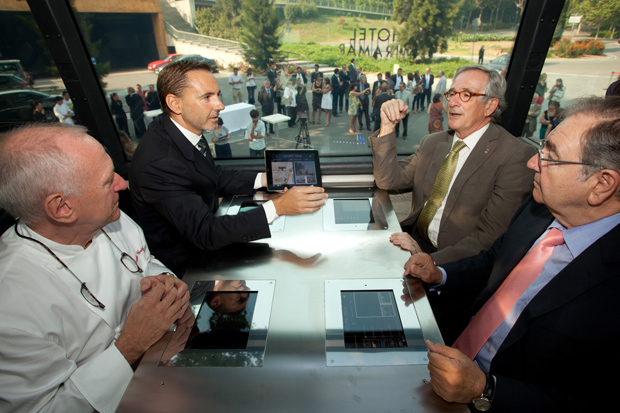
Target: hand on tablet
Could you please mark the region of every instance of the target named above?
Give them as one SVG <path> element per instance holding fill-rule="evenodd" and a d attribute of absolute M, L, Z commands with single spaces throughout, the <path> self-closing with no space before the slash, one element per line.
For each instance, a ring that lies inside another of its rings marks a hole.
<path fill-rule="evenodd" d="M 328 196 L 322 187 L 308 186 L 297 186 L 287 190 L 279 197 L 273 200 L 277 215 L 295 215 L 314 212 L 324 205 Z"/>

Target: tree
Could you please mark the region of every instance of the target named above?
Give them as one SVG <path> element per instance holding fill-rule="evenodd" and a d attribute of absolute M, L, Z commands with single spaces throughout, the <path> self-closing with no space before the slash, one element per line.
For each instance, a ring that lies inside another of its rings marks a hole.
<path fill-rule="evenodd" d="M 243 49 L 243 56 L 250 65 L 259 68 L 267 68 L 270 63 L 279 60 L 280 56 L 279 47 L 279 39 L 277 32 L 279 23 L 273 2 L 275 0 L 247 0 L 243 2 L 241 17 L 242 25 L 241 37 L 240 39 Z"/>
<path fill-rule="evenodd" d="M 215 5 L 211 8 L 204 8 L 196 10 L 195 23 L 200 34 L 232 40 L 239 40 L 241 28 L 241 17 L 239 12 L 241 9 L 241 0 L 216 0 Z"/>
<path fill-rule="evenodd" d="M 427 55 L 431 58 L 435 52 L 443 52 L 447 50 L 447 41 L 452 32 L 453 21 L 459 10 L 463 0 L 454 1 L 446 0 L 394 0 L 394 15 L 393 19 L 399 23 L 403 23 L 402 29 L 398 31 L 397 37 L 399 45 L 409 52 L 412 57 Z"/>

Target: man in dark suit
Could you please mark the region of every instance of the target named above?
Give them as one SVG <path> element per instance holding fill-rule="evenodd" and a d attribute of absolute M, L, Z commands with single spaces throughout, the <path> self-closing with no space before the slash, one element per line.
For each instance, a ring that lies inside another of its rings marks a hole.
<path fill-rule="evenodd" d="M 373 109 L 377 114 L 375 122 L 375 130 L 379 130 L 381 125 L 381 118 L 380 114 L 381 106 L 386 102 L 392 99 L 394 99 L 394 95 L 390 95 L 387 93 L 389 87 L 388 83 L 384 81 L 381 85 L 379 91 L 378 95 L 373 98 Z"/>
<path fill-rule="evenodd" d="M 425 70 L 425 73 L 422 77 L 423 96 L 422 99 L 422 110 L 424 110 L 424 100 L 426 100 L 426 105 L 430 105 L 431 100 L 432 88 L 434 81 L 434 75 L 430 74 L 430 69 L 428 66 Z"/>
<path fill-rule="evenodd" d="M 429 252 L 438 264 L 472 256 L 488 248 L 506 229 L 515 211 L 531 191 L 533 172 L 527 169 L 526 162 L 535 152 L 534 148 L 509 134 L 506 130 L 496 124 L 504 107 L 505 79 L 494 70 L 478 66 L 463 66 L 455 73 L 451 98 L 448 103 L 448 123 L 451 130 L 425 136 L 415 154 L 401 161 L 397 160 L 395 127 L 407 114 L 407 108 L 402 100 L 395 99 L 383 104 L 381 112 L 381 129 L 369 137 L 373 152 L 374 174 L 377 186 L 383 189 L 399 189 L 412 188 L 412 213 L 401 224 L 405 232 L 393 234 L 390 241 L 412 253 Z M 447 157 L 458 159 L 447 177 Z"/>
<path fill-rule="evenodd" d="M 322 72 L 319 71 L 319 65 L 317 64 L 314 65 L 314 70 L 311 74 L 311 83 L 315 83 L 314 82 L 317 76 L 319 76 L 324 77 Z"/>
<path fill-rule="evenodd" d="M 528 161 L 528 167 L 535 171 L 533 194 L 520 208 L 507 231 L 496 241 L 491 249 L 476 256 L 437 268 L 427 254 L 412 256 L 406 265 L 406 272 L 427 282 L 439 291 L 438 304 L 449 304 L 466 296 L 473 303 L 469 310 L 464 306 L 452 313 L 452 317 L 473 317 L 452 348 L 428 341 L 431 384 L 438 395 L 450 402 L 472 403 L 479 410 L 526 412 L 608 411 L 610 395 L 617 390 L 617 380 L 609 375 L 620 368 L 620 357 L 617 347 L 620 337 L 620 256 L 617 251 L 620 239 L 620 101 L 591 98 L 582 101 L 569 110 L 567 117 L 550 135 L 537 154 Z M 591 348 L 589 357 L 583 354 Z"/>
<path fill-rule="evenodd" d="M 377 94 L 377 92 L 380 88 L 380 86 L 383 80 L 383 75 L 380 71 L 377 75 L 377 81 L 376 81 L 373 83 L 371 95 L 373 96 L 373 99 Z"/>
<path fill-rule="evenodd" d="M 357 72 L 355 64 L 355 58 L 352 58 L 350 62 L 349 69 L 349 79 L 351 84 L 359 82 L 359 80 L 357 77 Z"/>
<path fill-rule="evenodd" d="M 364 92 L 359 98 L 360 104 L 358 112 L 358 119 L 360 130 L 364 129 L 363 128 L 363 116 L 366 120 L 367 131 L 371 131 L 369 108 L 371 103 L 371 99 L 369 98 L 370 92 L 369 84 L 367 83 L 367 79 L 365 75 L 361 75 L 359 79 L 358 88 L 358 92 Z"/>
<path fill-rule="evenodd" d="M 263 117 L 268 116 L 273 114 L 274 110 L 274 91 L 269 80 L 265 80 L 264 85 L 260 90 L 258 94 L 258 101 L 261 105 Z M 273 124 L 269 122 L 270 133 L 274 133 Z"/>
<path fill-rule="evenodd" d="M 270 82 L 271 86 L 275 84 L 275 80 L 277 76 L 276 65 L 277 64 L 273 63 L 270 65 L 270 69 L 267 73 L 267 77 Z"/>
<path fill-rule="evenodd" d="M 219 97 L 220 90 L 208 64 L 187 60 L 173 63 L 162 70 L 158 78 L 157 88 L 163 114 L 152 122 L 133 158 L 130 173 L 131 197 L 135 218 L 143 229 L 151 251 L 179 276 L 183 274 L 191 258 L 199 256 L 201 250 L 213 250 L 233 243 L 250 241 L 270 236 L 269 224 L 279 215 L 290 215 L 316 211 L 325 203 L 323 189 L 315 187 L 294 187 L 280 197 L 257 208 L 234 216 L 215 217 L 219 196 L 226 194 L 248 194 L 267 184 L 265 174 L 227 170 L 215 164 L 205 139 L 202 135 L 203 131 L 216 129 L 219 112 L 225 108 Z"/>
<path fill-rule="evenodd" d="M 399 68 L 396 74 L 392 75 L 391 79 L 393 82 L 394 83 L 393 88 L 394 91 L 398 91 L 399 90 L 399 86 L 404 80 L 402 74 L 402 70 L 403 69 Z"/>
<path fill-rule="evenodd" d="M 128 105 L 130 109 L 130 116 L 133 122 L 136 135 L 137 139 L 141 139 L 145 132 L 146 128 L 144 121 L 144 103 L 141 96 L 136 93 L 134 87 L 127 87 L 128 94 L 125 98 Z"/>
<path fill-rule="evenodd" d="M 344 104 L 344 111 L 348 113 L 349 105 L 349 87 L 350 83 L 349 78 L 349 74 L 346 69 L 346 65 L 344 63 L 339 73 L 339 77 L 341 94 L 339 96 L 339 109 L 341 113 L 343 110 L 343 102 Z"/>
<path fill-rule="evenodd" d="M 332 94 L 332 113 L 334 117 L 339 117 L 338 112 L 338 101 L 340 96 L 343 92 L 340 85 L 339 73 L 339 69 L 335 67 L 334 72 L 331 78 Z"/>
<path fill-rule="evenodd" d="M 297 66 L 296 73 L 289 79 L 292 83 L 293 85 L 297 85 L 297 79 L 301 79 L 303 85 L 307 85 L 307 78 L 301 67 Z"/>

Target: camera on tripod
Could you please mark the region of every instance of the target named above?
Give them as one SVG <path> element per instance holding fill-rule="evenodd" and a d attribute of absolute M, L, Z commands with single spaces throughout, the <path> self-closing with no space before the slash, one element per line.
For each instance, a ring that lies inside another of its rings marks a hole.
<path fill-rule="evenodd" d="M 303 149 L 312 148 L 309 134 L 307 121 L 307 117 L 303 116 L 300 116 L 297 121 L 300 125 L 299 133 L 296 137 L 296 149 L 298 148 L 301 143 Z"/>

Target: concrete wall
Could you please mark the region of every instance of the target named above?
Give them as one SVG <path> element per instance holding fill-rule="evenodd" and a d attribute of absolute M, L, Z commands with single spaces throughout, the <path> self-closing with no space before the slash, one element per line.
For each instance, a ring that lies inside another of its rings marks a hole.
<path fill-rule="evenodd" d="M 227 66 L 243 62 L 243 57 L 237 54 L 225 52 L 221 50 L 217 50 L 184 42 L 177 39 L 172 39 L 177 53 L 186 54 L 198 54 L 208 58 L 216 59 L 219 69 L 224 71 Z"/>

